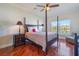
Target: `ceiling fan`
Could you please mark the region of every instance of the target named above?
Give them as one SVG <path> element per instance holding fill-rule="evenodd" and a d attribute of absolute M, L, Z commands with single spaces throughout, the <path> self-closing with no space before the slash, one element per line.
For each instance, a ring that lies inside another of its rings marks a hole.
<path fill-rule="evenodd" d="M 48 3 L 44 5 L 37 5 L 35 6 L 40 7 L 44 8 L 39 11 L 44 11 L 45 9 L 49 10 L 51 8 L 55 7 L 59 7 L 59 4 L 52 4 L 52 5 L 49 3 Z M 36 9 L 38 8 L 33 8 Z"/>

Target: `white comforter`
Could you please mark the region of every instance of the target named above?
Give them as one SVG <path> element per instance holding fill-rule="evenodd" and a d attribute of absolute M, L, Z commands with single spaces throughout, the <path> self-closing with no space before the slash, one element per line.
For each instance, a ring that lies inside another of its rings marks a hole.
<path fill-rule="evenodd" d="M 45 32 L 26 32 L 26 35 L 25 36 L 29 39 L 37 44 L 42 46 L 43 47 L 43 51 L 45 51 L 46 45 Z M 48 32 L 48 41 L 49 41 L 56 37 L 57 36 L 56 33 Z"/>

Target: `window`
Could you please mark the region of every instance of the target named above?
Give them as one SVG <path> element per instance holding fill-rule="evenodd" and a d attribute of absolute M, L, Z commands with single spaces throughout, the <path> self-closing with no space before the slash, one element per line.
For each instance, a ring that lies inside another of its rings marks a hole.
<path fill-rule="evenodd" d="M 63 20 L 59 20 L 58 22 L 59 34 L 63 35 L 67 35 L 70 34 L 70 25 L 71 21 L 69 19 L 65 19 Z M 57 21 L 55 21 L 51 23 L 51 31 L 53 32 L 57 32 Z"/>

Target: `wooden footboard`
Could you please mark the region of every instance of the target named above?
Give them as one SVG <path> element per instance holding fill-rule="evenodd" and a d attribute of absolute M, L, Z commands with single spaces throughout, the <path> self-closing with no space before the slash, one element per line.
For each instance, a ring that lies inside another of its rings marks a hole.
<path fill-rule="evenodd" d="M 53 38 L 53 39 L 47 42 L 47 47 L 49 48 L 55 41 L 56 43 L 57 38 Z M 40 49 L 44 48 L 40 45 L 27 38 L 25 39 L 31 42 L 30 43 L 36 46 L 42 48 Z"/>
<path fill-rule="evenodd" d="M 50 47 L 55 41 L 56 43 L 57 38 L 55 38 L 47 42 L 47 46 Z"/>
<path fill-rule="evenodd" d="M 37 44 L 29 39 L 27 37 L 26 40 L 31 41 L 29 42 L 37 47 L 40 47 L 42 50 L 42 46 L 38 44 Z"/>

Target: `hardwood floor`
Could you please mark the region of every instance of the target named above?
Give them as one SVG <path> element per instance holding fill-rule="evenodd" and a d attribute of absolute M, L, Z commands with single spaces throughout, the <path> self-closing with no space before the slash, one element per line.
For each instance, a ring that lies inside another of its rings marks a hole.
<path fill-rule="evenodd" d="M 56 45 L 57 45 L 56 41 L 54 46 L 54 44 L 49 48 L 48 55 L 50 56 L 54 55 L 52 56 L 74 56 L 74 44 L 70 44 L 70 43 L 65 40 L 67 39 L 60 39 L 58 43 L 59 44 L 58 49 Z"/>
<path fill-rule="evenodd" d="M 9 47 L 1 49 L 0 50 L 0 56 L 44 56 L 45 55 L 45 51 L 44 53 L 41 48 L 32 44 L 28 44 L 20 46 L 19 46 L 15 48 L 13 47 Z M 74 54 L 74 45 L 70 44 L 67 42 L 65 41 L 67 40 L 62 39 L 59 41 L 59 45 L 58 49 L 55 41 L 55 44 L 54 44 L 49 48 L 47 56 L 61 56 L 59 55 L 64 56 L 68 56 L 66 55 L 73 56 Z"/>
<path fill-rule="evenodd" d="M 44 53 L 41 49 L 40 47 L 37 47 L 31 44 L 25 44 L 27 45 L 23 45 L 15 48 L 13 47 L 8 47 L 0 50 L 0 55 L 9 56 L 9 55 L 12 56 L 39 56 L 40 54 L 40 56 L 44 55 Z"/>

